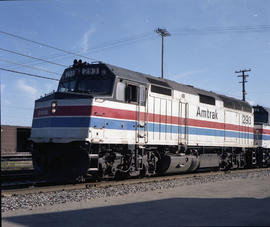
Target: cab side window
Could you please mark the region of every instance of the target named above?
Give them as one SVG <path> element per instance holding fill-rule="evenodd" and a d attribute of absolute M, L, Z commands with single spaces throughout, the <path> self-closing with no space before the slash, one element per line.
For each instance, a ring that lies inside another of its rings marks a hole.
<path fill-rule="evenodd" d="M 131 84 L 131 83 L 120 80 L 117 84 L 116 89 L 116 100 L 124 102 L 140 104 L 141 105 L 145 105 L 146 93 L 146 89 L 144 85 L 139 85 Z"/>
<path fill-rule="evenodd" d="M 120 101 L 123 101 L 124 103 L 125 99 L 126 85 L 126 84 L 122 82 L 118 82 L 117 84 L 116 93 L 116 99 Z"/>
<path fill-rule="evenodd" d="M 146 91 L 145 86 L 141 85 L 140 86 L 140 98 L 139 99 L 140 105 L 145 105 L 146 95 Z"/>
<path fill-rule="evenodd" d="M 126 88 L 126 101 L 129 102 L 133 102 L 138 103 L 139 99 L 139 87 L 135 85 L 128 84 Z"/>

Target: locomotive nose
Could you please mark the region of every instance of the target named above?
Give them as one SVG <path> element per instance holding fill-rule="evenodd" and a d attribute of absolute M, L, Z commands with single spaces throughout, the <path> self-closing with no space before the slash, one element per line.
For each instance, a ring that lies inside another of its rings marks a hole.
<path fill-rule="evenodd" d="M 41 100 L 36 101 L 33 120 L 32 125 L 31 137 L 30 139 L 35 142 L 45 142 L 43 143 L 52 142 L 56 143 L 59 142 L 70 142 L 79 140 L 83 141 L 88 139 L 88 134 L 91 118 L 92 98 L 83 99 L 67 98 L 64 99 L 56 98 L 48 100 Z"/>

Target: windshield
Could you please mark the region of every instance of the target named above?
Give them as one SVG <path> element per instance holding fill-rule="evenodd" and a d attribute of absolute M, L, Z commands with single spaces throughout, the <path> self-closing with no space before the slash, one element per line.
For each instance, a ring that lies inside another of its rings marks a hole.
<path fill-rule="evenodd" d="M 76 84 L 77 76 L 79 73 L 80 72 L 76 69 L 66 69 L 63 74 L 58 87 L 58 91 L 61 92 L 74 91 L 75 89 Z"/>
<path fill-rule="evenodd" d="M 111 94 L 113 86 L 113 79 L 112 77 L 92 76 L 88 76 L 90 77 L 82 78 L 79 82 L 77 88 L 78 92 L 82 92 L 94 94 L 103 94 L 101 95 Z"/>
<path fill-rule="evenodd" d="M 61 92 L 73 92 L 86 93 L 94 95 L 96 94 L 99 95 L 109 95 L 112 93 L 114 82 L 114 77 L 112 74 L 108 73 L 107 74 L 105 70 L 100 70 L 99 68 L 95 67 L 87 67 L 89 68 L 75 69 L 71 69 L 65 70 L 64 74 L 63 75 L 59 84 L 58 91 Z"/>
<path fill-rule="evenodd" d="M 70 91 L 74 91 L 75 89 L 76 81 L 74 80 L 70 80 L 72 81 L 64 81 L 60 82 L 58 89 L 58 91 L 63 92 Z"/>

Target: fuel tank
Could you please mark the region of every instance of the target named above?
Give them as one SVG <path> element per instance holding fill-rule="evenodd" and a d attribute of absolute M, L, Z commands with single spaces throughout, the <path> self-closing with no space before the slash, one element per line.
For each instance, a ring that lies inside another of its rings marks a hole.
<path fill-rule="evenodd" d="M 189 155 L 181 154 L 177 155 L 171 154 L 163 157 L 160 163 L 160 173 L 162 174 L 177 173 L 188 172 L 192 172 L 198 169 L 200 163 L 198 157 L 194 155 Z"/>

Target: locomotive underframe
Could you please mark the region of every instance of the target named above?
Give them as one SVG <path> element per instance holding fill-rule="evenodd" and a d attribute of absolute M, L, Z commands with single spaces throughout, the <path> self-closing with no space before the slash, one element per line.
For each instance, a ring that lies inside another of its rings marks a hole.
<path fill-rule="evenodd" d="M 74 180 L 83 179 L 85 176 L 90 175 L 95 178 L 124 178 L 134 176 L 149 176 L 158 174 L 160 175 L 172 173 L 192 172 L 201 168 L 205 168 L 219 170 L 225 170 L 241 168 L 264 167 L 270 165 L 270 150 L 261 148 L 250 148 L 218 147 L 183 146 L 147 145 L 141 146 L 137 145 L 117 144 L 91 144 L 88 142 L 73 142 L 68 144 L 52 143 L 44 143 L 34 144 L 32 153 L 33 159 L 33 164 L 36 175 L 54 180 Z"/>

